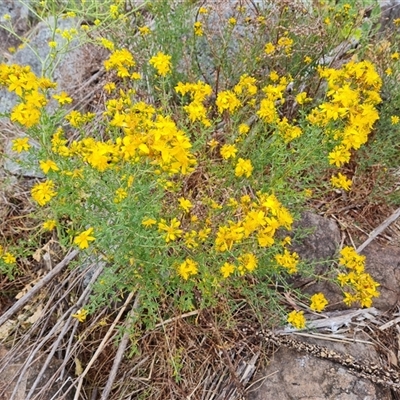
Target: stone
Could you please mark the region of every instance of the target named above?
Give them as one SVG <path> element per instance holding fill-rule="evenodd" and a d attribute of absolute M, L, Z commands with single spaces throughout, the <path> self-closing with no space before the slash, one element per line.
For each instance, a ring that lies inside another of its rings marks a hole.
<path fill-rule="evenodd" d="M 262 379 L 262 384 L 248 393 L 247 400 L 289 400 L 296 399 L 319 400 L 388 400 L 392 399 L 390 390 L 374 383 L 367 379 L 351 374 L 349 370 L 337 363 L 324 359 L 320 359 L 306 353 L 302 353 L 284 347 L 275 352 L 268 366 L 262 373 L 255 377 L 254 381 Z M 310 344 L 312 341 L 344 354 L 347 353 L 357 358 L 361 355 L 366 355 L 367 361 L 373 361 L 379 359 L 373 347 L 360 343 L 344 344 L 340 342 L 324 341 L 307 339 Z"/>
<path fill-rule="evenodd" d="M 340 231 L 337 225 L 334 221 L 310 212 L 305 212 L 302 215 L 300 220 L 293 225 L 294 236 L 292 242 L 292 250 L 297 252 L 302 260 L 313 262 L 329 260 L 334 258 L 339 246 L 341 237 Z M 317 264 L 317 272 L 323 272 L 327 268 L 326 264 Z"/>
<path fill-rule="evenodd" d="M 23 367 L 23 362 L 27 356 L 18 356 L 0 372 L 0 400 L 7 400 L 11 399 L 12 394 L 15 388 L 16 382 Z M 19 383 L 14 400 L 25 400 L 42 367 L 42 363 L 46 358 L 44 353 L 40 352 L 35 359 L 36 361 L 28 368 L 27 372 L 23 378 Z M 57 381 L 52 383 L 51 385 L 39 399 L 43 400 L 59 399 L 68 386 L 68 382 L 72 380 L 65 376 L 63 382 Z M 35 390 L 34 395 L 39 393 L 40 389 L 53 378 L 54 374 L 61 365 L 61 360 L 53 358 L 45 371 L 37 389 Z M 0 361 L 6 360 L 9 351 L 5 346 L 0 345 Z M 72 391 L 63 398 L 65 400 L 72 400 L 73 396 Z M 0 363 L 0 368 L 3 366 Z"/>
<path fill-rule="evenodd" d="M 382 311 L 393 309 L 398 303 L 400 296 L 400 248 L 393 246 L 385 246 L 373 241 L 360 253 L 366 256 L 366 271 L 381 285 L 378 289 L 380 293 L 379 297 L 374 299 L 373 306 Z"/>
<path fill-rule="evenodd" d="M 0 62 L 9 55 L 9 48 L 18 46 L 21 42 L 20 38 L 24 36 L 26 32 L 30 29 L 29 0 L 22 1 L 10 0 L 2 0 L 0 3 Z M 10 33 L 9 31 L 1 26 L 4 26 L 13 30 L 15 34 Z M 9 14 L 10 18 L 8 21 L 4 16 Z"/>

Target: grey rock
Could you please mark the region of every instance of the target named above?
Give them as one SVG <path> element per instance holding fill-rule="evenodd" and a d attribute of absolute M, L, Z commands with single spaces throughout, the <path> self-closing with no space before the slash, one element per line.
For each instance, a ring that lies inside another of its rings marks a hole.
<path fill-rule="evenodd" d="M 391 309 L 398 303 L 400 296 L 400 248 L 393 246 L 383 246 L 373 242 L 363 250 L 362 254 L 366 256 L 366 271 L 381 285 L 378 289 L 380 293 L 379 297 L 374 299 L 373 306 L 383 311 Z"/>
<path fill-rule="evenodd" d="M 44 178 L 45 176 L 39 167 L 39 163 L 34 153 L 28 152 L 22 152 L 18 154 L 12 151 L 12 141 L 10 137 L 6 142 L 4 152 L 4 159 L 3 166 L 4 170 L 11 174 L 16 176 L 20 176 L 30 178 Z M 30 143 L 32 147 L 38 149 L 39 145 L 31 139 Z"/>
<path fill-rule="evenodd" d="M 300 220 L 293 225 L 294 237 L 292 244 L 292 249 L 298 253 L 302 260 L 314 262 L 332 259 L 335 255 L 339 246 L 341 237 L 340 231 L 337 225 L 334 221 L 310 212 L 304 212 Z M 318 264 L 318 272 L 323 272 L 326 268 L 325 264 Z"/>
<path fill-rule="evenodd" d="M 268 366 L 255 380 L 265 378 L 259 387 L 251 391 L 248 395 L 248 400 L 291 400 L 295 399 L 314 400 L 387 400 L 392 399 L 390 390 L 376 385 L 368 379 L 361 378 L 350 373 L 350 371 L 341 365 L 325 359 L 320 359 L 308 354 L 285 348 L 280 348 L 274 355 Z M 360 355 L 364 355 L 364 360 L 373 362 L 378 360 L 377 354 L 372 347 L 361 343 L 344 344 L 339 342 L 323 341 L 322 345 L 343 354 L 349 354 L 358 359 Z M 311 338 L 306 341 L 312 343 Z"/>
<path fill-rule="evenodd" d="M 74 18 L 61 19 L 57 22 L 54 17 L 50 17 L 46 20 L 41 22 L 34 27 L 28 36 L 29 44 L 16 52 L 9 60 L 9 64 L 29 65 L 34 73 L 39 76 L 45 75 L 57 83 L 57 92 L 65 90 L 68 94 L 77 93 L 82 86 L 93 74 L 99 70 L 102 62 L 107 57 L 107 51 L 104 49 L 89 43 L 84 44 L 80 44 L 77 39 L 73 39 L 69 44 L 69 49 L 67 53 L 60 54 L 53 60 L 50 56 L 50 49 L 48 45 L 49 41 L 55 40 L 60 48 L 62 48 L 67 45 L 67 40 L 57 33 L 53 38 L 53 32 L 56 27 L 62 30 L 74 28 L 78 29 L 80 24 L 78 20 Z M 16 103 L 17 97 L 13 94 L 4 89 L 0 91 L 0 113 L 4 113 L 9 112 Z M 54 103 L 50 109 L 54 108 Z"/>
<path fill-rule="evenodd" d="M 16 355 L 12 361 L 7 366 L 0 375 L 0 400 L 10 400 L 14 389 L 16 394 L 13 400 L 25 400 L 42 367 L 42 364 L 46 358 L 44 353 L 40 353 L 33 364 L 28 368 L 27 372 L 22 378 L 16 388 L 16 382 L 20 376 L 20 369 L 23 367 L 26 356 L 20 356 Z M 62 395 L 70 385 L 71 377 L 65 376 L 62 381 L 54 382 L 49 386 L 41 396 L 40 399 L 47 400 L 62 398 L 66 400 L 73 400 L 73 395 L 71 391 L 64 397 Z M 62 363 L 60 359 L 53 358 L 50 362 L 41 379 L 39 385 L 34 394 L 38 394 L 42 387 L 54 378 L 55 373 Z M 0 346 L 0 359 L 4 362 L 7 360 L 8 350 L 5 346 Z"/>
<path fill-rule="evenodd" d="M 378 2 L 381 9 L 380 24 L 381 24 L 380 29 L 381 33 L 383 31 L 391 30 L 395 29 L 394 20 L 400 18 L 400 0 L 379 0 Z"/>
<path fill-rule="evenodd" d="M 14 0 L 2 0 L 0 3 L 0 25 L 2 25 L 13 30 L 15 35 L 11 33 L 6 29 L 0 26 L 0 61 L 8 51 L 9 48 L 18 46 L 22 41 L 18 37 L 23 37 L 30 27 L 29 14 L 29 7 L 30 1 L 28 0 L 23 2 Z M 3 16 L 7 14 L 10 16 L 10 20 L 6 20 Z"/>

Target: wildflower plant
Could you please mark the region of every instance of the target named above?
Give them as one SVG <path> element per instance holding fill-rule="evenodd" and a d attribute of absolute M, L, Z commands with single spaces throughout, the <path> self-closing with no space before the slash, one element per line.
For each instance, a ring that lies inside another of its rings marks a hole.
<path fill-rule="evenodd" d="M 196 63 L 180 64 L 184 54 L 191 54 L 184 44 L 176 49 L 171 48 L 171 37 L 184 33 L 189 45 L 201 39 L 210 40 L 214 33 L 207 31 L 208 10 L 202 9 L 195 24 L 168 24 L 173 14 L 166 13 L 167 2 L 157 1 L 149 7 L 160 18 L 151 30 L 141 19 L 137 34 L 122 45 L 104 36 L 98 43 L 110 51 L 103 67 L 115 78 L 106 83 L 104 109 L 96 113 L 69 108 L 73 99 L 68 93 L 58 92 L 55 83 L 45 76 L 37 76 L 26 66 L 0 64 L 0 85 L 15 93 L 20 100 L 9 115 L 12 122 L 25 129 L 27 135 L 12 142 L 15 152 L 35 153 L 45 178 L 32 185 L 31 196 L 45 231 L 54 231 L 63 247 L 73 246 L 102 258 L 107 264 L 89 305 L 72 316 L 82 322 L 118 292 L 136 290 L 140 293 L 142 318 L 151 325 L 159 318 L 159 304 L 167 298 L 181 311 L 213 305 L 221 298 L 241 295 L 256 304 L 258 292 L 273 298 L 274 284 L 285 282 L 288 276 L 304 272 L 309 268 L 291 248 L 290 232 L 316 181 L 328 173 L 330 178 L 321 184 L 323 191 L 352 189 L 352 177 L 343 169 L 367 142 L 379 117 L 378 107 L 383 82 L 374 64 L 354 57 L 337 67 L 320 66 L 313 55 L 315 35 L 307 43 L 297 39 L 311 36 L 312 27 L 301 32 L 291 31 L 290 18 L 299 19 L 295 10 L 283 5 L 280 19 L 268 31 L 267 18 L 272 11 L 247 20 L 246 11 L 241 9 L 226 21 L 224 36 L 231 38 L 241 20 L 251 32 L 264 32 L 250 51 L 258 52 L 251 60 L 239 59 L 237 67 L 218 58 L 218 73 L 215 81 L 205 81 Z M 377 284 L 365 271 L 359 255 L 343 249 L 341 264 L 351 272 L 339 274 L 339 283 L 346 288 L 344 302 L 349 305 L 355 302 L 368 307 L 377 295 Z M 112 20 L 126 20 L 116 2 L 107 1 L 100 6 L 108 10 L 100 24 Z M 328 306 L 324 294 L 317 294 L 311 298 L 310 308 L 318 313 Z M 303 311 L 292 311 L 286 320 L 297 328 L 305 327 Z M 70 1 L 64 11 L 78 13 L 84 11 L 83 5 Z M 0 265 L 15 264 L 16 258 L 5 251 Z M 339 18 L 327 14 L 324 35 L 329 38 L 330 22 Z M 51 97 L 57 101 L 59 107 L 53 112 L 45 107 Z M 187 4 L 177 4 L 177 14 L 187 12 Z M 328 52 L 336 43 L 328 39 L 324 52 Z M 354 18 L 349 9 L 340 18 Z M 307 75 L 311 86 L 301 85 Z M 32 140 L 40 144 L 38 149 L 29 145 Z M 95 7 L 97 2 L 87 1 L 87 7 Z M 218 56 L 228 57 L 228 47 Z M 245 39 L 238 46 L 245 46 Z"/>

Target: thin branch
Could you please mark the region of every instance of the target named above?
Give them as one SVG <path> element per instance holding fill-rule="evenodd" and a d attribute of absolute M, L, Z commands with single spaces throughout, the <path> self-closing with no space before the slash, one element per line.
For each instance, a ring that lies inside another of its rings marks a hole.
<path fill-rule="evenodd" d="M 357 248 L 357 252 L 359 253 L 360 252 L 366 247 L 379 235 L 392 223 L 397 220 L 400 216 L 400 208 L 398 208 L 395 212 L 380 225 L 370 233 L 369 238 L 361 245 Z"/>
<path fill-rule="evenodd" d="M 115 380 L 118 369 L 121 362 L 127 346 L 129 341 L 130 334 L 128 329 L 124 334 L 114 360 L 113 365 L 108 378 L 107 383 L 102 393 L 101 400 L 107 400 L 112 389 L 113 384 Z M 127 320 L 129 325 L 130 318 L 131 320 L 136 312 L 139 305 L 139 295 L 137 295 L 132 309 L 129 314 Z"/>
<path fill-rule="evenodd" d="M 27 293 L 21 298 L 6 312 L 0 317 L 0 326 L 4 324 L 7 320 L 17 312 L 26 304 L 45 286 L 57 275 L 79 254 L 79 251 L 73 250 L 72 252 L 66 255 L 62 261 L 58 264 L 45 276 Z"/>

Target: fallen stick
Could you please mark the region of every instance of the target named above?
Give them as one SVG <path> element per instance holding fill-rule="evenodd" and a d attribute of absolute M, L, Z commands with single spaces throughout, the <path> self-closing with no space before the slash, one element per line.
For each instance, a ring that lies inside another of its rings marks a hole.
<path fill-rule="evenodd" d="M 395 212 L 380 225 L 370 233 L 369 238 L 363 243 L 355 250 L 359 253 L 367 246 L 379 235 L 392 223 L 397 220 L 400 216 L 400 208 L 398 208 Z"/>
<path fill-rule="evenodd" d="M 78 255 L 79 251 L 78 250 L 74 250 L 65 256 L 63 260 L 59 263 L 45 276 L 27 293 L 21 298 L 7 311 L 0 317 L 0 327 L 12 316 L 21 309 L 24 305 L 30 301 L 33 296 L 37 293 L 47 284 L 58 274 Z"/>
<path fill-rule="evenodd" d="M 82 389 L 83 381 L 84 378 L 91 368 L 103 350 L 112 334 L 113 334 L 115 328 L 122 316 L 128 306 L 134 295 L 134 292 L 130 292 L 125 302 L 106 334 L 96 351 L 83 372 L 78 378 L 76 382 L 77 386 L 77 389 L 74 396 L 74 400 L 79 400 L 80 393 Z"/>
<path fill-rule="evenodd" d="M 101 396 L 101 400 L 107 400 L 111 391 L 121 362 L 127 346 L 129 341 L 130 335 L 128 329 L 124 334 L 119 347 L 113 363 L 111 371 L 108 378 L 107 383 L 103 391 Z M 127 318 L 128 323 L 129 325 L 130 318 L 133 317 L 136 312 L 139 305 L 139 295 L 137 295 L 135 301 L 131 310 Z"/>

